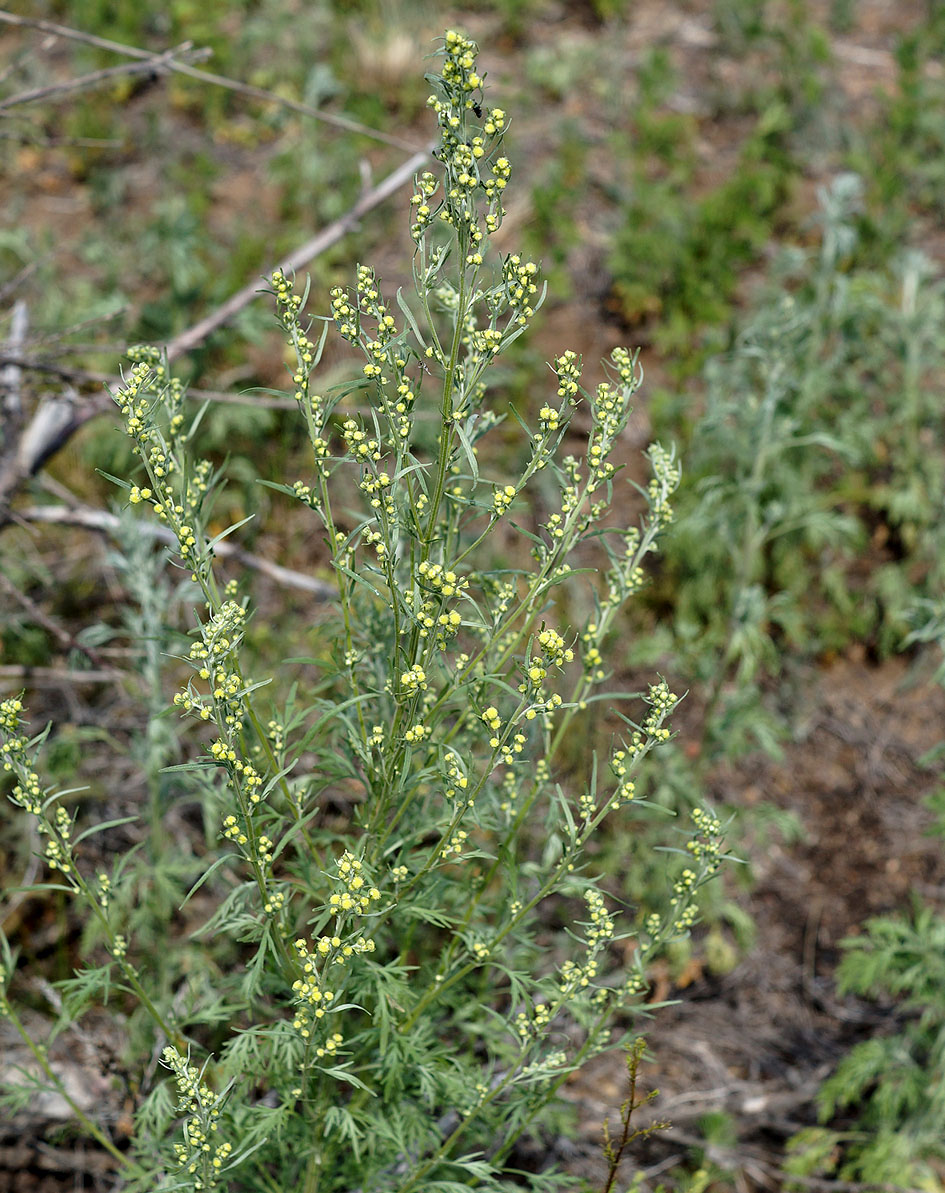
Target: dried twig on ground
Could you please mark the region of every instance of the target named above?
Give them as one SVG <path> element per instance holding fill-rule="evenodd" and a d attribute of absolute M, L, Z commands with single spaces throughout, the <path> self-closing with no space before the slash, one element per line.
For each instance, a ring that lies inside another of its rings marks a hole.
<path fill-rule="evenodd" d="M 432 147 L 415 153 L 378 185 L 363 195 L 348 212 L 275 265 L 289 275 L 302 268 L 337 242 L 353 227 L 362 216 L 383 202 L 414 176 L 429 157 Z M 259 284 L 254 282 L 244 287 L 204 319 L 174 338 L 167 346 L 168 360 L 173 361 L 193 348 L 247 305 L 259 292 Z M 271 274 L 272 268 L 265 272 Z"/>
<path fill-rule="evenodd" d="M 12 665 L 0 665 L 0 687 L 11 687 L 15 690 L 28 685 L 32 688 L 41 687 L 49 687 L 59 691 L 65 684 L 97 684 L 117 682 L 126 679 L 126 674 L 118 669 L 71 670 L 60 667 L 55 668 L 36 666 Z"/>
<path fill-rule="evenodd" d="M 409 152 L 416 150 L 416 145 L 402 139 L 369 127 L 348 117 L 323 111 L 312 106 L 248 84 L 190 66 L 174 59 L 163 64 L 165 69 L 266 102 L 303 114 L 346 131 L 360 134 Z M 140 48 L 116 42 L 46 20 L 17 15 L 0 9 L 0 22 L 25 28 L 32 28 L 55 36 L 69 39 L 148 62 L 166 57 Z"/>
<path fill-rule="evenodd" d="M 149 74 L 155 77 L 167 73 L 180 63 L 177 59 L 188 57 L 194 60 L 202 60 L 209 56 L 209 50 L 195 50 L 190 42 L 160 54 L 137 61 L 106 68 L 59 82 L 16 94 L 0 101 L 0 113 L 21 105 L 44 100 L 67 98 L 78 91 L 89 90 L 120 77 Z"/>
<path fill-rule="evenodd" d="M 320 602 L 330 600 L 336 593 L 334 586 L 316 578 L 282 566 L 225 541 L 220 541 L 214 547 L 215 554 L 222 559 L 228 559 L 267 576 L 282 586 L 291 587 L 310 593 Z M 80 506 L 73 507 L 48 505 L 31 507 L 17 512 L 17 518 L 24 522 L 45 523 L 78 526 L 105 533 L 114 533 L 122 523 L 119 517 L 106 511 Z M 169 529 L 156 523 L 142 522 L 136 523 L 136 533 L 172 546 L 178 541 Z"/>

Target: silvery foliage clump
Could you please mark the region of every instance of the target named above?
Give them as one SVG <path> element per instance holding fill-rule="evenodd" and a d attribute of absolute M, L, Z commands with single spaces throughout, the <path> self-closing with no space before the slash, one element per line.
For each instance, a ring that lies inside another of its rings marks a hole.
<path fill-rule="evenodd" d="M 650 815 L 637 787 L 639 762 L 671 736 L 667 720 L 678 699 L 659 677 L 635 696 L 609 692 L 606 648 L 670 512 L 679 473 L 672 453 L 654 444 L 647 453 L 652 479 L 638 491 L 639 526 L 614 524 L 615 455 L 641 375 L 635 355 L 616 349 L 606 379 L 588 391 L 574 350 L 559 353 L 536 413 L 517 413 L 524 462 L 511 479 L 491 474 L 489 434 L 500 421 L 488 387 L 489 367 L 528 326 L 544 295 L 538 265 L 513 254 L 492 264 L 488 237 L 499 228 L 510 165 L 502 150 L 506 113 L 485 103 L 474 43 L 450 31 L 429 103 L 439 123 L 438 168 L 419 175 L 411 205 L 415 301 L 387 298 L 372 268 L 359 265 L 353 289 L 335 288 L 319 336 L 291 279 L 277 270 L 270 287 L 295 362 L 291 385 L 313 449 L 309 475 L 274 487 L 302 505 L 322 534 L 337 589 L 336 621 L 316 628 L 318 660 L 309 692 L 245 670 L 251 611 L 236 583 L 219 581 L 209 514 L 223 476 L 194 454 L 194 427 L 182 388 L 156 350 L 142 347 L 115 398 L 142 469 L 124 485 L 131 506 L 150 509 L 176 539 L 175 553 L 197 592 L 191 646 L 166 666 L 179 685 L 171 706 L 189 743 L 190 761 L 168 772 L 200 797 L 208 840 L 167 843 L 193 890 L 182 917 L 210 910 L 185 941 L 168 918 L 163 944 L 139 931 L 126 856 L 90 872 L 82 862 L 88 846 L 61 794 L 44 788 L 21 700 L 0 705 L 0 739 L 14 804 L 36 820 L 52 881 L 88 919 L 80 968 L 63 989 L 67 1019 L 103 1003 L 125 1026 L 135 1114 L 130 1144 L 73 1101 L 81 1125 L 115 1157 L 125 1189 L 374 1190 L 506 1188 L 516 1142 L 555 1106 L 558 1088 L 591 1056 L 629 1036 L 646 995 L 648 962 L 695 922 L 695 893 L 720 864 L 720 822 L 701 808 L 667 855 L 665 891 L 622 915 L 587 855 L 609 818 Z M 588 734 L 590 705 L 621 702 L 605 763 L 584 750 L 584 774 L 562 773 L 562 746 Z M 4 947 L 2 1009 L 33 1051 L 36 1083 L 70 1095 L 18 1011 L 16 957 Z M 364 360 L 357 380 L 321 394 L 312 378 L 332 325 Z M 553 507 L 526 530 L 528 499 L 539 476 Z M 589 431 L 569 426 L 578 405 L 586 405 Z M 557 612 L 585 610 L 577 627 Z"/>

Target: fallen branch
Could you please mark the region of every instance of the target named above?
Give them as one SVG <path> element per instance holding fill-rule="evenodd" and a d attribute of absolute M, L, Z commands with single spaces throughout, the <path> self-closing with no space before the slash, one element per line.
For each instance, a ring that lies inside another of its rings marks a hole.
<path fill-rule="evenodd" d="M 103 660 L 100 654 L 93 648 L 83 644 L 51 617 L 25 593 L 21 591 L 5 576 L 0 573 L 0 588 L 4 591 L 26 611 L 34 622 L 46 629 L 59 643 L 63 649 L 79 651 L 96 667 L 103 667 Z"/>
<path fill-rule="evenodd" d="M 27 686 L 60 688 L 66 684 L 94 684 L 123 681 L 127 674 L 117 669 L 68 670 L 70 669 L 23 665 L 0 665 L 0 686 Z"/>
<path fill-rule="evenodd" d="M 0 347 L 0 371 L 4 366 L 12 365 L 26 372 L 44 373 L 87 386 L 92 385 L 103 386 L 117 383 L 117 378 L 107 374 L 64 365 L 33 355 L 11 353 Z M 188 386 L 185 393 L 186 398 L 194 401 L 251 406 L 255 408 L 288 411 L 298 411 L 298 402 L 292 397 L 275 397 L 268 393 L 261 393 L 252 388 L 242 391 L 228 392 Z M 434 420 L 440 417 L 439 410 L 415 410 L 415 418 L 422 420 Z M 344 408 L 352 414 L 370 418 L 371 407 L 354 405 Z"/>
<path fill-rule="evenodd" d="M 220 541 L 213 549 L 218 558 L 228 559 L 265 575 L 281 585 L 298 589 L 310 593 L 320 602 L 329 600 L 337 594 L 334 585 L 280 565 L 225 541 Z M 106 511 L 85 507 L 46 505 L 16 511 L 16 518 L 24 522 L 77 526 L 104 533 L 115 534 L 122 524 L 119 517 Z M 140 521 L 135 523 L 136 533 L 172 547 L 176 545 L 176 538 L 168 528 L 154 523 Z"/>
<path fill-rule="evenodd" d="M 335 244 L 355 225 L 362 216 L 383 202 L 414 176 L 417 171 L 428 159 L 432 147 L 417 152 L 374 188 L 363 195 L 348 212 L 281 261 L 276 263 L 266 271 L 267 278 L 277 266 L 288 274 L 296 272 Z M 210 315 L 176 337 L 167 346 L 168 360 L 172 362 L 193 348 L 247 305 L 260 291 L 258 283 L 253 282 L 242 288 Z"/>
<path fill-rule="evenodd" d="M 219 75 L 192 67 L 184 63 L 174 61 L 165 64 L 165 68 L 206 83 L 221 87 L 252 98 L 272 103 L 342 129 L 360 134 L 408 152 L 414 151 L 416 146 L 397 137 L 371 128 L 348 117 L 326 112 L 307 104 Z M 0 22 L 24 28 L 30 28 L 145 61 L 162 58 L 163 55 L 93 35 L 43 19 L 24 17 L 0 9 Z"/>
<path fill-rule="evenodd" d="M 0 102 L 0 113 L 23 104 L 66 97 L 78 91 L 91 89 L 120 77 L 151 74 L 155 77 L 167 73 L 177 65 L 177 56 L 189 56 L 199 59 L 209 56 L 209 50 L 195 50 L 190 42 L 146 59 L 103 69 L 57 83 L 19 93 Z"/>

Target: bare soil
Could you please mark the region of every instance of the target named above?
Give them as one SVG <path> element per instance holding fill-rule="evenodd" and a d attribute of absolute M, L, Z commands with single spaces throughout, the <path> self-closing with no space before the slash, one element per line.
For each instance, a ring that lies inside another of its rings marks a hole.
<path fill-rule="evenodd" d="M 654 1062 L 644 1076 L 660 1090 L 650 1117 L 670 1120 L 672 1128 L 651 1138 L 630 1161 L 653 1176 L 705 1147 L 698 1120 L 721 1111 L 731 1116 L 734 1140 L 730 1147 L 709 1147 L 707 1158 L 735 1174 L 737 1191 L 782 1189 L 783 1146 L 793 1133 L 817 1121 L 813 1099 L 820 1084 L 854 1042 L 898 1028 L 897 1009 L 837 994 L 833 977 L 843 939 L 859 933 L 868 917 L 908 907 L 911 892 L 941 907 L 945 901 L 945 858 L 939 839 L 927 836 L 931 817 L 922 800 L 940 785 L 940 776 L 919 761 L 942 740 L 945 693 L 930 686 L 898 659 L 879 666 L 846 658 L 813 675 L 804 732 L 778 763 L 760 755 L 713 773 L 709 786 L 717 802 L 751 807 L 763 799 L 796 814 L 805 832 L 801 843 L 737 841 L 736 849 L 749 858 L 753 877 L 751 891 L 734 896 L 755 922 L 757 938 L 749 953 L 725 976 L 690 970 L 681 989 L 667 978 L 654 989 L 658 997 L 678 998 L 677 1006 L 659 1011 L 647 1033 Z M 600 1189 L 606 1170 L 599 1147 L 601 1124 L 627 1095 L 624 1058 L 611 1054 L 599 1058 L 569 1087 L 583 1126 L 580 1153 L 566 1161 Z"/>

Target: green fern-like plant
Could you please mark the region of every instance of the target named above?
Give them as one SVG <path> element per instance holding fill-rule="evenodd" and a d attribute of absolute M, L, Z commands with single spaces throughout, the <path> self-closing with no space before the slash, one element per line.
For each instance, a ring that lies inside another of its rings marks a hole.
<path fill-rule="evenodd" d="M 890 1034 L 875 1036 L 854 1046 L 820 1089 L 817 1100 L 821 1127 L 808 1129 L 793 1139 L 787 1169 L 798 1175 L 832 1175 L 844 1180 L 889 1182 L 901 1186 L 938 1188 L 945 1147 L 945 918 L 929 907 L 916 907 L 911 916 L 881 916 L 867 922 L 864 934 L 844 940 L 845 953 L 838 971 L 838 991 L 892 1001 Z M 840 1116 L 850 1119 L 850 1125 L 840 1129 L 831 1126 Z"/>

